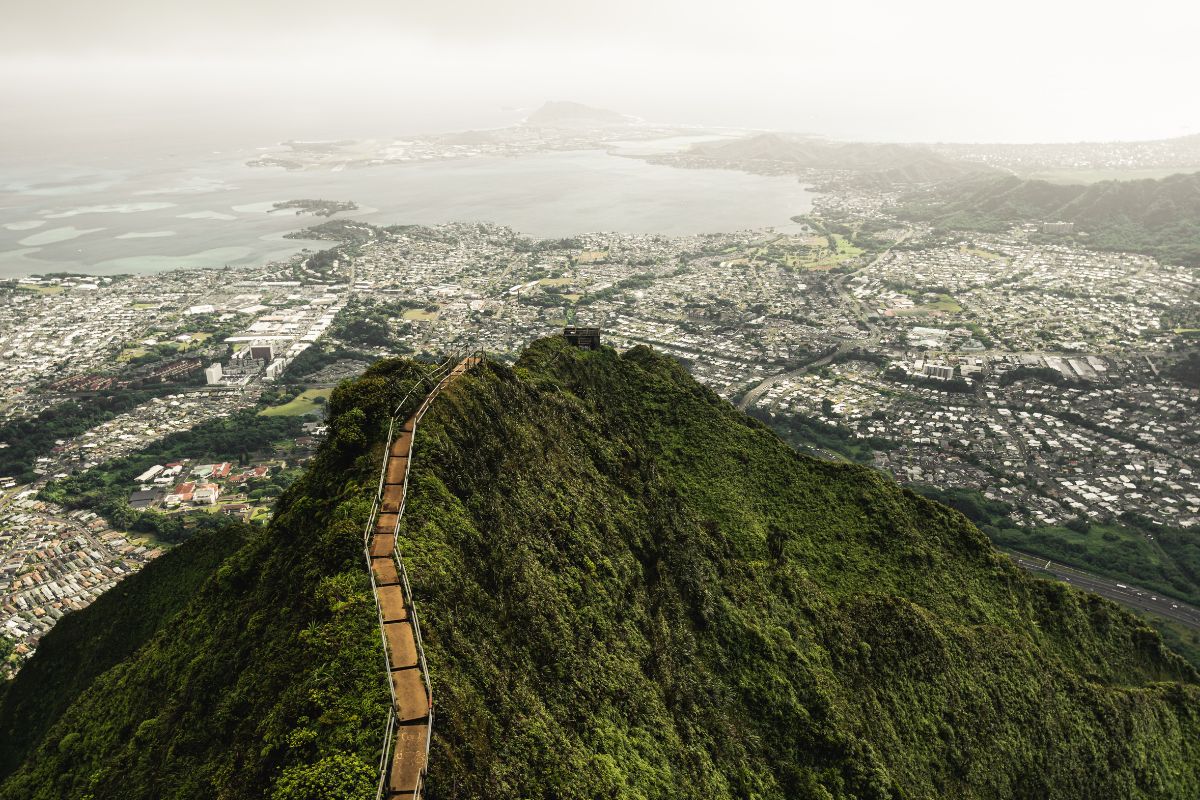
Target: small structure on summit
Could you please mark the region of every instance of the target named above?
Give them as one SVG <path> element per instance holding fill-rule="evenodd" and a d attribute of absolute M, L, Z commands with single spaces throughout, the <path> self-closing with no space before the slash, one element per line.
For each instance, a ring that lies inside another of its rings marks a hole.
<path fill-rule="evenodd" d="M 586 327 L 566 326 L 563 333 L 569 344 L 582 349 L 591 350 L 597 350 L 601 347 L 600 330 L 598 327 Z"/>

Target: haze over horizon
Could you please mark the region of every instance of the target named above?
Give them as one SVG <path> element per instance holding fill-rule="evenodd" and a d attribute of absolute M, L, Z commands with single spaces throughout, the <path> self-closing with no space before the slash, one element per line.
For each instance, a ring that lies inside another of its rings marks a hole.
<path fill-rule="evenodd" d="M 203 3 L 69 0 L 12 14 L 0 35 L 0 103 L 9 110 L 0 142 L 11 157 L 95 149 L 103 142 L 139 144 L 159 138 L 211 147 L 260 144 L 286 138 L 382 136 L 509 124 L 547 99 L 575 100 L 662 122 L 811 132 L 836 138 L 885 141 L 1054 141 L 1158 139 L 1200 132 L 1200 108 L 1184 102 L 1192 75 L 1200 74 L 1200 56 L 1190 42 L 1194 24 L 1161 25 L 1164 13 L 1197 15 L 1162 0 L 1142 4 L 1137 14 L 1076 2 L 1042 3 L 1020 0 L 995 11 L 930 0 L 901 7 L 865 0 L 806 10 L 759 0 L 728 6 L 671 0 L 646 7 L 628 0 L 605 3 L 536 0 L 491 4 L 476 0 L 429 4 L 352 0 L 333 7 L 308 0 L 247 4 L 224 0 Z"/>

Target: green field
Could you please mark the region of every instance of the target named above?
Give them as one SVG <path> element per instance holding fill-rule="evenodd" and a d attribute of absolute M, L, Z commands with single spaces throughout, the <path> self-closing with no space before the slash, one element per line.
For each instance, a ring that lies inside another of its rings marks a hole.
<path fill-rule="evenodd" d="M 148 351 L 142 347 L 133 347 L 124 349 L 116 358 L 117 363 L 125 363 L 133 359 L 145 355 Z"/>
<path fill-rule="evenodd" d="M 826 236 L 808 236 L 798 247 L 795 237 L 778 237 L 766 246 L 747 251 L 747 258 L 740 260 L 742 264 L 758 258 L 765 258 L 779 262 L 790 268 L 809 270 L 827 270 L 837 267 L 845 261 L 861 254 L 864 250 L 856 246 L 840 234 L 832 234 L 837 249 L 831 250 L 827 245 Z"/>
<path fill-rule="evenodd" d="M 1006 257 L 998 253 L 975 247 L 964 247 L 959 250 L 989 260 L 1004 260 Z"/>
<path fill-rule="evenodd" d="M 962 308 L 953 297 L 945 294 L 939 294 L 937 300 L 930 302 L 925 302 L 910 309 L 901 309 L 896 311 L 896 316 L 917 316 L 935 313 L 956 314 L 961 312 Z M 913 294 L 911 291 L 904 294 Z"/>
<path fill-rule="evenodd" d="M 260 416 L 299 416 L 315 414 L 324 406 L 314 400 L 319 397 L 328 399 L 333 389 L 325 389 L 312 389 L 306 390 L 292 400 L 287 403 L 265 409 L 259 412 Z"/>
<path fill-rule="evenodd" d="M 63 287 L 59 286 L 48 286 L 24 284 L 19 284 L 17 289 L 42 294 L 57 294 L 64 291 Z"/>
<path fill-rule="evenodd" d="M 1192 602 L 1200 602 L 1200 589 L 1189 576 L 1195 574 L 1195 555 L 1187 540 L 1170 534 L 1161 534 L 1150 540 L 1142 531 L 1119 524 L 1092 524 L 1085 533 L 1062 526 L 1046 526 L 1032 529 L 994 528 L 987 531 L 996 543 L 1063 562 L 1117 580 L 1124 580 Z"/>
<path fill-rule="evenodd" d="M 838 266 L 843 262 L 864 252 L 862 248 L 856 246 L 840 234 L 832 234 L 837 246 L 836 252 L 827 252 L 818 260 L 808 265 L 809 269 L 830 269 Z"/>

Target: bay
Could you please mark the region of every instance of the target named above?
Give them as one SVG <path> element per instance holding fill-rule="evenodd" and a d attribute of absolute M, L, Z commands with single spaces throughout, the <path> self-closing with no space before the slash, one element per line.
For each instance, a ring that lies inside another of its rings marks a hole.
<path fill-rule="evenodd" d="M 481 157 L 335 170 L 292 171 L 245 166 L 255 151 L 163 156 L 87 165 L 0 163 L 0 277 L 18 277 L 40 272 L 71 271 L 104 274 L 265 262 L 284 258 L 300 249 L 328 247 L 331 243 L 284 239 L 285 234 L 322 222 L 323 218 L 270 210 L 275 202 L 304 198 L 356 201 L 360 209 L 340 216 L 382 225 L 493 221 L 535 237 L 563 237 L 593 231 L 677 235 L 771 227 L 789 229 L 791 216 L 809 211 L 812 194 L 792 177 L 751 175 L 727 170 L 693 170 L 654 165 L 620 154 L 662 151 L 683 143 L 669 140 L 659 144 L 634 141 L 610 152 L 595 150 L 543 153 L 510 157 Z M 81 223 L 73 231 L 35 236 L 36 231 L 68 219 Z"/>

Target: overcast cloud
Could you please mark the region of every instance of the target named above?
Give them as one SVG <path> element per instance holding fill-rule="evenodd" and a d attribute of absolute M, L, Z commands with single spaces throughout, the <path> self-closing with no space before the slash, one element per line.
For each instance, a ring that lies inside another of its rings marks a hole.
<path fill-rule="evenodd" d="M 1020 0 L 991 4 L 936 0 L 827 2 L 812 8 L 796 2 L 513 1 L 251 0 L 60 0 L 36 5 L 7 1 L 0 42 L 0 94 L 6 147 L 18 148 L 88 136 L 157 135 L 201 138 L 363 136 L 503 124 L 545 99 L 571 99 L 621 110 L 657 121 L 797 130 L 858 139 L 1027 141 L 1163 137 L 1200 132 L 1198 17 L 1191 4 L 1151 0 L 1134 5 Z"/>

